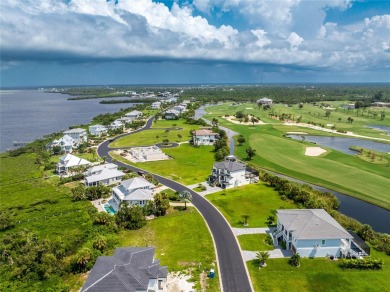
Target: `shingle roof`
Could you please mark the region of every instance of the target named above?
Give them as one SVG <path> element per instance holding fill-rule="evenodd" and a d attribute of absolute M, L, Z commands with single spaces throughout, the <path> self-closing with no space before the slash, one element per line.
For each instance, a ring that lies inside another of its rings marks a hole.
<path fill-rule="evenodd" d="M 166 278 L 167 267 L 159 267 L 159 261 L 154 261 L 154 247 L 148 247 L 144 248 L 140 247 L 131 247 L 127 248 L 117 248 L 111 258 L 106 256 L 98 258 L 90 274 L 81 291 L 128 291 L 132 292 L 139 291 L 146 291 L 148 288 L 149 279 Z"/>
<path fill-rule="evenodd" d="M 193 131 L 193 134 L 197 136 L 210 135 L 216 136 L 219 135 L 219 134 L 212 131 L 211 130 L 201 129 L 202 130 L 197 130 Z"/>
<path fill-rule="evenodd" d="M 353 238 L 344 228 L 323 209 L 291 209 L 287 210 L 277 210 L 278 221 L 284 226 L 286 230 L 291 231 L 293 236 L 297 239 L 326 239 Z"/>
<path fill-rule="evenodd" d="M 239 162 L 231 161 L 221 161 L 223 162 L 218 162 L 214 164 L 214 167 L 218 169 L 222 169 L 227 170 L 232 172 L 241 170 L 245 170 L 246 167 L 245 164 Z"/>
<path fill-rule="evenodd" d="M 127 190 L 137 189 L 147 187 L 154 187 L 154 185 L 149 182 L 145 179 L 141 177 L 135 177 L 130 179 L 129 179 L 122 182 L 121 185 L 122 186 Z"/>
<path fill-rule="evenodd" d="M 85 177 L 85 179 L 87 182 L 88 183 L 96 182 L 113 178 L 126 175 L 123 172 L 116 169 L 112 169 L 104 168 L 99 174 L 95 174 L 90 176 Z"/>
<path fill-rule="evenodd" d="M 152 196 L 153 198 L 152 190 L 146 189 L 138 189 L 126 195 L 125 196 L 123 199 L 125 201 L 144 201 L 151 200 Z"/>
<path fill-rule="evenodd" d="M 59 164 L 64 165 L 62 166 L 69 167 L 78 166 L 91 164 L 92 163 L 82 158 L 80 158 L 71 154 L 66 154 L 60 158 L 60 160 Z"/>

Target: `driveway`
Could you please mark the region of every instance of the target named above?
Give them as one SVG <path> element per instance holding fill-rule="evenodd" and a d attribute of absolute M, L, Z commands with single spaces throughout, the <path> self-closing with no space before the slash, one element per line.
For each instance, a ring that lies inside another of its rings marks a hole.
<path fill-rule="evenodd" d="M 222 215 L 214 206 L 201 196 L 189 188 L 176 182 L 156 174 L 152 174 L 159 182 L 176 191 L 180 192 L 186 190 L 192 194 L 192 203 L 198 210 L 206 221 L 214 241 L 217 257 L 220 280 L 221 280 L 222 291 L 227 292 L 244 292 L 253 291 L 247 270 L 242 257 L 240 249 L 230 226 Z M 109 155 L 110 148 L 108 146 L 111 141 L 106 141 L 99 145 L 97 152 L 100 157 L 107 156 L 107 162 L 112 162 L 112 159 Z M 118 161 L 113 162 L 118 165 L 129 169 L 136 172 L 141 171 L 148 173 L 148 172 L 140 168 L 128 165 Z M 149 128 L 152 124 L 154 118 L 150 118 L 144 128 L 128 134 L 119 135 L 121 136 L 130 135 Z M 189 228 L 195 228 L 195 226 L 189 226 Z"/>

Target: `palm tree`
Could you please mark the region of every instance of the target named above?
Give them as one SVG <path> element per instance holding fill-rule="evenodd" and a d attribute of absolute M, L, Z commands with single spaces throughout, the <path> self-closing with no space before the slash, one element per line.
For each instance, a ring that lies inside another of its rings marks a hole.
<path fill-rule="evenodd" d="M 256 257 L 259 261 L 259 267 L 263 267 L 266 266 L 266 262 L 267 260 L 270 256 L 270 254 L 266 251 L 260 251 L 256 253 Z"/>
<path fill-rule="evenodd" d="M 179 196 L 182 200 L 183 202 L 184 200 L 185 205 L 184 209 L 186 210 L 187 209 L 186 204 L 187 200 L 191 201 L 192 200 L 192 196 L 190 192 L 186 190 L 185 190 L 181 192 L 180 192 Z"/>
<path fill-rule="evenodd" d="M 248 226 L 248 219 L 251 217 L 247 214 L 243 214 L 242 216 L 243 220 L 243 224 L 244 226 Z"/>
<path fill-rule="evenodd" d="M 157 142 L 159 142 L 159 135 L 157 135 L 156 138 Z"/>

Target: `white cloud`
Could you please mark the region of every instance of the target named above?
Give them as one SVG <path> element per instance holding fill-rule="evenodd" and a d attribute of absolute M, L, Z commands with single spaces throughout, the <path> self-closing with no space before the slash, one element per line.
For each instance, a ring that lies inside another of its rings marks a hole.
<path fill-rule="evenodd" d="M 90 1 L 74 0 L 67 4 L 53 0 L 31 1 L 1 0 L 0 7 L 2 14 L 0 25 L 3 29 L 0 35 L 0 41 L 2 45 L 2 58 L 5 62 L 43 59 L 60 61 L 64 60 L 115 59 L 125 60 L 152 59 L 200 60 L 259 63 L 313 67 L 344 68 L 371 68 L 377 66 L 390 67 L 389 53 L 390 15 L 376 16 L 351 25 L 342 26 L 335 23 L 323 23 L 315 28 L 316 34 L 311 38 L 289 28 L 294 22 L 295 10 L 305 2 L 298 0 L 278 1 L 275 7 L 268 1 L 233 0 L 215 1 L 222 9 L 246 8 L 240 12 L 255 18 L 256 12 L 259 19 L 272 19 L 272 13 L 276 11 L 275 18 L 281 21 L 282 29 L 272 27 L 266 28 L 260 25 L 240 31 L 229 25 L 216 26 L 209 23 L 206 18 L 195 16 L 191 5 L 181 7 L 175 2 L 170 10 L 163 3 L 155 3 L 150 0 L 135 0 L 119 1 L 119 5 L 103 0 Z M 350 1 L 329 1 L 313 4 L 316 8 L 328 6 L 344 8 L 350 5 Z M 206 11 L 213 9 L 210 1 L 204 0 L 193 3 Z"/>

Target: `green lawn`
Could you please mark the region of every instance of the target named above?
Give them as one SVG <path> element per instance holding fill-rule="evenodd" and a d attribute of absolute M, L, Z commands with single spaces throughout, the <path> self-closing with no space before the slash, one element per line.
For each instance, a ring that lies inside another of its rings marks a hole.
<path fill-rule="evenodd" d="M 143 131 L 130 135 L 121 138 L 117 140 L 110 144 L 110 147 L 118 147 L 141 146 L 145 146 L 152 145 L 156 143 L 161 143 L 164 139 L 168 139 L 171 142 L 180 142 L 189 141 L 191 137 L 190 130 L 199 128 L 199 126 L 186 124 L 184 120 L 159 120 L 153 124 L 151 129 Z M 165 132 L 167 128 L 170 128 L 169 132 Z M 181 140 L 178 136 L 179 133 L 182 137 Z"/>
<path fill-rule="evenodd" d="M 244 234 L 246 235 L 241 235 L 237 236 L 237 238 L 240 244 L 241 250 L 256 251 L 273 250 L 275 246 L 267 244 L 265 241 L 267 237 L 271 236 L 267 234 Z"/>
<path fill-rule="evenodd" d="M 259 183 L 226 190 L 205 196 L 207 199 L 220 210 L 232 227 L 244 227 L 242 221 L 242 215 L 247 214 L 250 216 L 248 221 L 249 225 L 248 227 L 267 227 L 266 223 L 268 216 L 272 215 L 272 211 L 278 209 L 296 208 L 296 206 L 290 202 L 281 200 L 277 192 L 260 181 Z"/>
<path fill-rule="evenodd" d="M 217 271 L 215 264 L 216 258 L 213 244 L 211 236 L 201 215 L 193 208 L 189 207 L 186 211 L 178 211 L 175 209 L 170 209 L 169 214 L 163 217 L 156 218 L 148 222 L 146 226 L 140 230 L 128 231 L 122 231 L 120 234 L 120 246 L 156 246 L 155 258 L 161 260 L 161 265 L 167 265 L 170 271 L 184 271 L 192 268 L 193 280 L 199 281 L 199 275 L 203 270 L 212 268 Z M 217 274 L 216 278 L 207 280 L 208 287 L 207 291 L 219 291 L 219 281 Z M 199 282 L 196 288 L 200 289 Z"/>
<path fill-rule="evenodd" d="M 301 266 L 297 268 L 291 267 L 288 263 L 288 259 L 269 259 L 265 268 L 259 269 L 257 261 L 248 261 L 247 265 L 255 291 L 284 291 L 288 290 L 295 291 L 389 291 L 390 267 L 390 257 L 371 249 L 371 258 L 382 258 L 385 263 L 382 271 L 375 271 L 343 270 L 338 267 L 338 261 L 333 261 L 326 259 L 302 259 Z"/>
<path fill-rule="evenodd" d="M 229 108 L 228 104 L 207 108 L 210 113 L 205 117 L 209 118 L 218 117 L 221 125 L 226 126 L 243 135 L 246 140 L 243 146 L 237 146 L 235 152 L 237 156 L 242 158 L 246 157 L 245 149 L 250 146 L 256 150 L 256 155 L 251 162 L 255 165 L 291 176 L 341 192 L 375 204 L 390 209 L 390 163 L 377 164 L 362 160 L 355 156 L 347 155 L 329 148 L 327 153 L 317 157 L 309 157 L 304 155 L 305 147 L 314 145 L 308 142 L 302 142 L 282 137 L 286 132 L 295 131 L 302 131 L 310 134 L 323 135 L 330 135 L 324 132 L 295 126 L 285 126 L 278 122 L 271 124 L 252 127 L 230 123 L 224 119 L 219 117 L 223 113 L 233 114 L 239 109 L 244 109 L 244 113 L 254 113 L 266 122 L 267 111 L 258 110 L 252 104 L 253 110 L 247 110 L 251 105 L 247 104 Z M 364 124 L 372 123 L 372 118 L 364 117 L 353 123 L 349 130 L 373 137 L 385 137 L 376 131 L 363 127 Z M 383 153 L 384 160 L 390 161 L 390 155 Z M 314 110 L 319 111 L 317 106 L 306 110 L 312 110 L 314 116 Z M 383 124 L 388 124 L 387 117 Z M 284 106 L 288 110 L 293 110 Z M 360 128 L 360 132 L 355 130 Z"/>
<path fill-rule="evenodd" d="M 169 178 L 186 185 L 189 185 L 205 181 L 211 173 L 214 161 L 213 146 L 208 146 L 194 147 L 188 144 L 183 144 L 174 148 L 169 148 L 163 149 L 163 152 L 172 157 L 173 159 L 161 161 L 138 163 L 132 163 L 118 155 L 110 154 L 116 159 L 124 162 L 163 176 Z"/>

